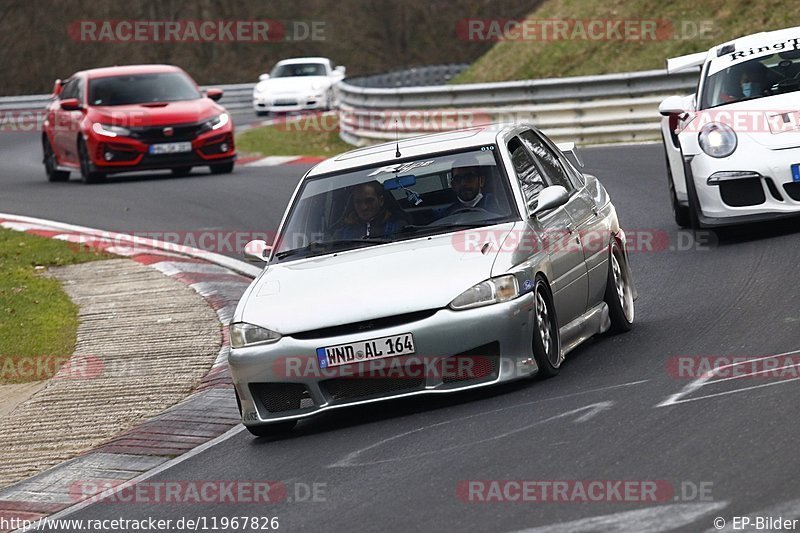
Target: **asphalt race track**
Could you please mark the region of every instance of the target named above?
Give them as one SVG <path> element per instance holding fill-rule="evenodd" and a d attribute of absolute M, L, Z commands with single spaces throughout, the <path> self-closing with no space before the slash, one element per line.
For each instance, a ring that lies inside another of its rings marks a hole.
<path fill-rule="evenodd" d="M 148 481 L 268 480 L 285 482 L 287 499 L 278 503 L 160 504 L 99 503 L 78 511 L 71 518 L 278 517 L 281 531 L 307 531 L 514 531 L 540 527 L 542 531 L 714 531 L 714 517 L 753 516 L 800 516 L 797 450 L 800 434 L 796 413 L 800 398 L 800 369 L 788 367 L 780 377 L 738 371 L 738 380 L 718 376 L 702 384 L 676 374 L 677 357 L 780 355 L 800 348 L 800 301 L 796 284 L 800 253 L 797 221 L 753 226 L 744 231 L 693 234 L 677 229 L 669 209 L 662 146 L 651 144 L 582 149 L 587 171 L 599 176 L 610 192 L 633 246 L 631 258 L 639 293 L 634 330 L 627 334 L 597 339 L 571 353 L 558 377 L 545 381 L 534 380 L 476 393 L 393 402 L 336 412 L 302 422 L 287 438 L 255 439 L 244 430 L 154 476 Z M 121 232 L 222 230 L 247 232 L 275 230 L 292 190 L 307 166 L 238 167 L 232 176 L 211 176 L 203 169 L 184 179 L 163 175 L 120 176 L 100 185 L 46 182 L 36 133 L 1 133 L 0 138 L 0 211 L 35 216 Z M 490 480 L 657 482 L 657 501 L 591 501 L 587 502 L 485 501 L 465 487 L 491 486 Z"/>

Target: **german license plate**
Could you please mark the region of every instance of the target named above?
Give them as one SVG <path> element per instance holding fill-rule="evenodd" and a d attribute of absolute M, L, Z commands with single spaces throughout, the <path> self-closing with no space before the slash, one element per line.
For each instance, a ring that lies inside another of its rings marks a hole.
<path fill-rule="evenodd" d="M 171 143 L 150 144 L 149 153 L 154 155 L 165 154 L 183 153 L 192 151 L 192 146 L 191 142 L 175 142 Z"/>
<path fill-rule="evenodd" d="M 794 182 L 800 182 L 800 164 L 792 164 L 791 167 L 792 177 Z"/>
<path fill-rule="evenodd" d="M 327 347 L 316 348 L 320 368 L 326 368 L 402 355 L 406 355 L 415 353 L 415 348 L 412 334 L 406 333 L 363 341 Z"/>

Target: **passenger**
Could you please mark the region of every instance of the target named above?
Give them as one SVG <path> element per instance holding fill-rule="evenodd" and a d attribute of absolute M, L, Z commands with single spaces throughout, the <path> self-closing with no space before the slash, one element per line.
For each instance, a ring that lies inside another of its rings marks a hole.
<path fill-rule="evenodd" d="M 389 208 L 384 187 L 377 181 L 371 181 L 355 186 L 352 195 L 352 208 L 343 220 L 343 224 L 334 234 L 335 239 L 354 239 L 376 237 L 389 237 L 398 232 L 408 224 L 400 214 Z"/>

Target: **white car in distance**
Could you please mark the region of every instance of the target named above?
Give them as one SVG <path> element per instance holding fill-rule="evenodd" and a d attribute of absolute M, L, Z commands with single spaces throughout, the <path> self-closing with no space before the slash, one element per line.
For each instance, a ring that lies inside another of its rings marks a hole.
<path fill-rule="evenodd" d="M 270 73 L 261 75 L 253 93 L 253 108 L 257 115 L 262 116 L 271 113 L 283 113 L 332 109 L 335 105 L 334 85 L 345 77 L 345 66 L 334 66 L 330 59 L 321 57 L 305 57 L 281 60 L 277 63 Z"/>

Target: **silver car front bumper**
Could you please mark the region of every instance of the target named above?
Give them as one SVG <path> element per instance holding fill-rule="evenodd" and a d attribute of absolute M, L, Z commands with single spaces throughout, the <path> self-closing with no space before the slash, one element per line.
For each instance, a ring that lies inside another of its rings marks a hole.
<path fill-rule="evenodd" d="M 529 376 L 537 371 L 532 352 L 534 300 L 531 292 L 511 301 L 468 310 L 457 311 L 441 309 L 417 320 L 362 332 L 310 338 L 313 334 L 286 336 L 273 344 L 233 349 L 229 357 L 229 366 L 240 401 L 243 423 L 249 425 L 303 418 L 331 409 L 414 395 L 451 392 L 485 386 Z M 414 335 L 415 354 L 376 360 L 370 363 L 344 365 L 325 370 L 320 368 L 316 355 L 317 348 L 361 341 L 407 333 Z M 452 372 L 456 368 L 470 370 L 466 373 Z M 372 375 L 363 374 L 364 369 L 372 369 Z M 445 362 L 452 356 L 459 360 Z"/>

